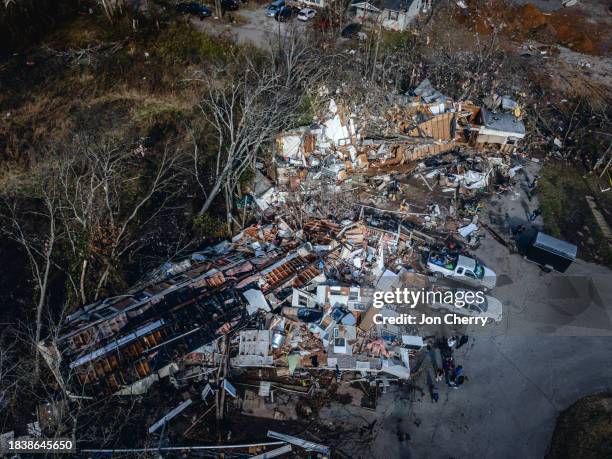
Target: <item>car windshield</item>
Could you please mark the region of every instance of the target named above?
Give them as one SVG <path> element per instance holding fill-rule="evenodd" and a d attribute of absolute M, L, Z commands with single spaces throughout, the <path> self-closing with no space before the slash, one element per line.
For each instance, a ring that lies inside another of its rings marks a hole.
<path fill-rule="evenodd" d="M 483 312 L 487 311 L 487 300 L 485 294 L 480 297 L 472 291 L 458 289 L 454 293 L 460 295 L 463 299 L 462 301 L 468 306 L 472 309 L 477 311 L 479 310 Z M 472 293 L 472 295 L 467 295 L 467 293 Z M 482 302 L 480 301 L 482 297 Z"/>
<path fill-rule="evenodd" d="M 475 274 L 478 279 L 483 279 L 484 275 L 484 267 L 478 264 L 476 264 L 474 271 Z"/>

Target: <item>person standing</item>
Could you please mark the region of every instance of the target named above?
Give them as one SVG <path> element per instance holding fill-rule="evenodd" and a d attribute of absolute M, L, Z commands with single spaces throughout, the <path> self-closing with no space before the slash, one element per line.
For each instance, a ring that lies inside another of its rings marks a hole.
<path fill-rule="evenodd" d="M 463 375 L 463 367 L 460 365 L 458 365 L 453 371 L 453 375 L 455 379 L 455 380 L 461 376 Z"/>
<path fill-rule="evenodd" d="M 539 208 L 535 210 L 528 216 L 529 221 L 532 222 L 536 220 L 536 219 L 542 212 L 540 208 Z"/>
<path fill-rule="evenodd" d="M 532 190 L 536 188 L 540 177 L 539 175 L 535 175 L 533 181 L 527 186 Z"/>

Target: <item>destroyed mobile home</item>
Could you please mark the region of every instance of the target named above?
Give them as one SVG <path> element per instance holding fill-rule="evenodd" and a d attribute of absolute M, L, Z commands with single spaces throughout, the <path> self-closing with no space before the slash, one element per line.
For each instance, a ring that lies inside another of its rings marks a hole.
<path fill-rule="evenodd" d="M 155 381 L 168 376 L 178 379 L 181 372 L 192 373 L 196 367 L 201 377 L 218 366 L 224 355 L 228 356 L 231 367 L 272 367 L 291 375 L 300 368 L 386 372 L 401 378 L 409 378 L 408 360 L 383 346 L 379 352 L 359 352 L 357 348 L 369 349 L 378 338 L 369 338 L 373 321 L 368 313 L 370 292 L 356 283 L 352 286 L 338 286 L 329 273 L 345 271 L 346 258 L 351 257 L 353 265 L 361 265 L 359 272 L 348 270 L 344 275 L 358 280 L 367 266 L 372 266 L 374 271 L 383 269 L 373 253 L 389 250 L 381 232 L 369 230 L 361 224 L 345 228 L 328 221 L 312 221 L 297 235 L 284 223 L 247 228 L 230 242 L 217 245 L 205 251 L 194 253 L 189 259 L 165 269 L 153 277 L 154 281 L 127 294 L 88 305 L 66 318 L 62 333 L 55 341 L 41 344 L 46 358 L 63 387 L 74 396 L 130 395 L 144 393 Z M 308 240 L 319 240 L 320 231 L 343 243 L 328 244 L 328 250 L 316 251 Z M 397 236 L 390 243 L 397 245 Z M 357 261 L 363 252 L 363 262 Z M 369 239 L 373 243 L 365 248 Z"/>

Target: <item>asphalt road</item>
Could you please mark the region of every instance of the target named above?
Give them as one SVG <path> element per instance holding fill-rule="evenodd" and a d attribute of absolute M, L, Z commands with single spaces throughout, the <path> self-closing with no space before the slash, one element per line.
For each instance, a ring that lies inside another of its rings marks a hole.
<path fill-rule="evenodd" d="M 438 382 L 441 400 L 434 404 L 427 393 L 425 376 L 418 381 L 425 391 L 424 395 L 417 394 L 414 400 L 399 400 L 397 394 L 387 394 L 379 406 L 382 423 L 370 452 L 371 457 L 389 458 L 412 457 L 421 459 L 430 458 L 542 458 L 546 453 L 558 414 L 582 396 L 611 388 L 612 368 L 608 363 L 612 350 L 612 340 L 608 337 L 514 337 L 476 338 L 455 353 L 455 360 L 464 366 L 468 380 L 460 390 L 450 389 Z M 365 457 L 369 455 L 354 451 L 358 456 Z"/>

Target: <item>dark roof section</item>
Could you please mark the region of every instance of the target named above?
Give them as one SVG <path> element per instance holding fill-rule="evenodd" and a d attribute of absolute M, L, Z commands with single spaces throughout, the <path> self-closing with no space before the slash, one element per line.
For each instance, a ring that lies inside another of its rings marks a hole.
<path fill-rule="evenodd" d="M 395 11 L 407 11 L 414 0 L 382 0 L 383 9 Z"/>
<path fill-rule="evenodd" d="M 545 250 L 546 250 L 562 257 L 572 260 L 572 261 L 576 259 L 577 251 L 577 246 L 567 242 L 548 235 L 542 232 L 538 232 L 536 239 L 532 246 Z"/>
<path fill-rule="evenodd" d="M 493 112 L 483 107 L 481 110 L 482 114 L 483 123 L 486 128 L 499 131 L 510 132 L 521 134 L 526 134 L 524 123 L 513 115 L 508 113 Z"/>
<path fill-rule="evenodd" d="M 413 2 L 415 0 L 353 0 L 351 3 L 353 6 L 357 4 L 369 3 L 371 5 L 380 10 L 403 11 L 407 11 Z"/>

